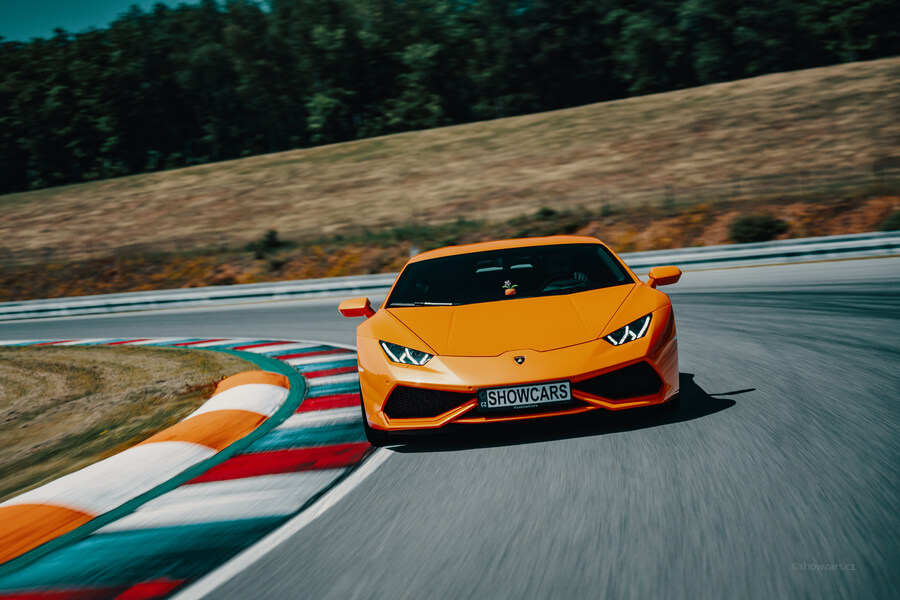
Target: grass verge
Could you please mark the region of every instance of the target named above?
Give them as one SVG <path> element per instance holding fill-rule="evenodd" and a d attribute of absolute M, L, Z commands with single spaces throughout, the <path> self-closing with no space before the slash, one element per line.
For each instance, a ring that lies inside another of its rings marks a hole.
<path fill-rule="evenodd" d="M 212 395 L 217 381 L 228 375 L 257 368 L 253 364 L 231 355 L 209 351 L 138 347 L 26 347 L 0 348 L 0 501 L 79 469 L 119 452 L 172 425 L 191 412 Z"/>

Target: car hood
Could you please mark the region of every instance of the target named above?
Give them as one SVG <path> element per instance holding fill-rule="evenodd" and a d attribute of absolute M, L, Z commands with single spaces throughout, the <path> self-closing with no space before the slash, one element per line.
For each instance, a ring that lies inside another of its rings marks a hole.
<path fill-rule="evenodd" d="M 456 306 L 397 307 L 386 310 L 439 354 L 451 356 L 496 356 L 508 351 L 529 349 L 539 351 L 547 351 L 590 341 L 598 338 L 607 324 L 634 288 L 636 284 L 630 284 L 572 294 L 532 298 L 513 298 L 500 301 Z"/>

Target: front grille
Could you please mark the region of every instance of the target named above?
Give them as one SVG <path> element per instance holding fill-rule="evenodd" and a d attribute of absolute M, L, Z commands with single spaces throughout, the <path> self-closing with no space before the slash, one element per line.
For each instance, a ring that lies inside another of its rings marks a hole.
<path fill-rule="evenodd" d="M 474 397 L 473 393 L 462 393 L 425 389 L 402 386 L 397 386 L 390 395 L 385 405 L 384 411 L 390 419 L 405 418 L 430 418 L 435 417 L 461 405 Z"/>
<path fill-rule="evenodd" d="M 575 389 L 600 397 L 616 400 L 652 395 L 659 392 L 663 382 L 654 368 L 646 362 L 640 362 L 590 379 L 573 384 Z"/>

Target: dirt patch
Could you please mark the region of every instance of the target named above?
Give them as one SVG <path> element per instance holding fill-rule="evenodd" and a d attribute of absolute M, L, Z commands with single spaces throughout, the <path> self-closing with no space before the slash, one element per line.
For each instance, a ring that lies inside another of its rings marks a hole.
<path fill-rule="evenodd" d="M 257 369 L 255 365 L 231 355 L 210 351 L 136 347 L 99 347 L 0 347 L 0 501 L 79 469 L 134 445 L 176 422 L 194 410 L 213 394 L 216 382 L 231 374 Z"/>

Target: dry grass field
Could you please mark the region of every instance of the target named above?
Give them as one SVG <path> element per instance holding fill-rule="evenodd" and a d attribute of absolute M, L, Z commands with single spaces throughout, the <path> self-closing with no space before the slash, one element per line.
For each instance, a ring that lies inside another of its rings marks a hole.
<path fill-rule="evenodd" d="M 272 229 L 289 238 L 319 237 L 412 222 L 430 224 L 455 221 L 459 216 L 496 223 L 544 208 L 564 209 L 636 208 L 664 203 L 673 206 L 743 200 L 747 206 L 773 193 L 763 180 L 735 180 L 802 173 L 838 173 L 848 169 L 870 174 L 876 165 L 895 163 L 900 151 L 900 57 L 756 78 L 545 113 L 370 139 L 169 171 L 0 197 L 0 254 L 51 248 L 57 258 L 107 254 L 129 245 L 144 244 L 164 250 L 222 246 L 238 247 Z M 827 184 L 821 190 L 812 175 L 804 186 L 810 194 L 827 193 Z"/>
<path fill-rule="evenodd" d="M 252 364 L 231 355 L 209 351 L 135 347 L 0 347 L 0 501 L 79 469 L 131 446 L 180 420 L 211 396 L 216 382 L 228 375 L 257 368 Z"/>
<path fill-rule="evenodd" d="M 262 253 L 251 250 L 220 252 L 125 256 L 29 264 L 0 268 L 0 302 L 39 298 L 51 298 L 134 291 L 193 287 L 379 273 L 397 272 L 414 252 L 441 246 L 505 238 L 562 234 L 590 235 L 602 239 L 621 252 L 730 243 L 730 223 L 748 213 L 746 202 L 714 204 L 702 203 L 676 209 L 642 208 L 589 212 L 580 210 L 555 212 L 545 207 L 529 215 L 489 224 L 478 221 L 453 222 L 434 226 L 408 224 L 359 236 L 318 240 L 281 246 Z M 871 195 L 814 201 L 793 201 L 777 200 L 751 203 L 751 214 L 777 216 L 785 222 L 787 229 L 776 236 L 780 239 L 876 231 L 900 218 L 900 195 Z"/>

